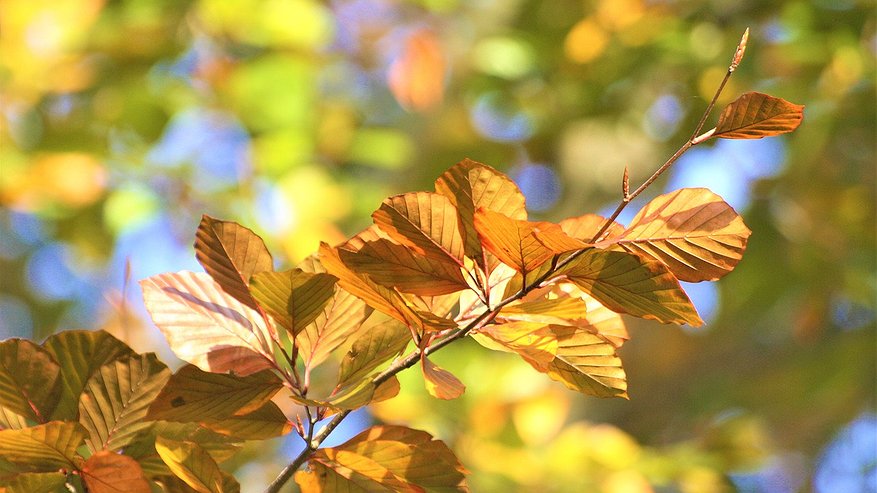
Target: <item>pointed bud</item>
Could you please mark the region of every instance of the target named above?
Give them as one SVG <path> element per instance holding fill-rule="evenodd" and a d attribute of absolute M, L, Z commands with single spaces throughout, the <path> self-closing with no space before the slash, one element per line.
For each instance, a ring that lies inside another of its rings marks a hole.
<path fill-rule="evenodd" d="M 629 171 L 627 165 L 625 165 L 623 176 L 622 188 L 623 194 L 623 198 L 626 199 L 629 197 Z"/>
<path fill-rule="evenodd" d="M 749 34 L 749 28 L 747 28 L 744 33 L 738 46 L 731 64 L 728 71 L 733 72 L 737 68 L 743 57 L 745 52 L 748 40 Z"/>

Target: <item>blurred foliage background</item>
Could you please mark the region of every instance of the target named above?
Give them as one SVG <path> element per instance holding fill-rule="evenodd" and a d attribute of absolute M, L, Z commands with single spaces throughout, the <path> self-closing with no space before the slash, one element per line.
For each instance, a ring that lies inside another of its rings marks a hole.
<path fill-rule="evenodd" d="M 708 325 L 695 331 L 629 319 L 633 338 L 621 351 L 630 380 L 631 401 L 605 401 L 571 394 L 516 360 L 463 343 L 435 357 L 469 385 L 464 398 L 446 403 L 427 398 L 416 371 L 403 376 L 403 395 L 353 419 L 345 434 L 376 418 L 423 428 L 450 442 L 471 471 L 472 491 L 619 492 L 848 492 L 877 491 L 877 416 L 875 412 L 875 203 L 875 11 L 871 1 L 515 0 L 4 0 L 0 7 L 0 281 L 0 337 L 44 338 L 55 330 L 103 327 L 141 351 L 156 351 L 169 363 L 175 359 L 144 315 L 137 280 L 159 272 L 198 268 L 190 245 L 201 213 L 239 221 L 263 235 L 280 265 L 289 265 L 314 251 L 320 240 L 336 243 L 369 223 L 369 215 L 386 195 L 430 188 L 437 174 L 466 156 L 508 172 L 524 190 L 534 217 L 556 220 L 586 212 L 611 210 L 619 198 L 621 170 L 628 164 L 635 184 L 646 177 L 687 138 L 724 72 L 743 29 L 751 27 L 750 47 L 719 104 L 752 89 L 806 105 L 804 125 L 792 135 L 755 141 L 723 141 L 690 151 L 643 199 L 683 186 L 708 186 L 737 208 L 754 232 L 744 262 L 723 281 L 686 286 Z M 247 491 L 258 491 L 277 473 L 296 443 L 295 437 L 257 445 L 231 465 Z"/>

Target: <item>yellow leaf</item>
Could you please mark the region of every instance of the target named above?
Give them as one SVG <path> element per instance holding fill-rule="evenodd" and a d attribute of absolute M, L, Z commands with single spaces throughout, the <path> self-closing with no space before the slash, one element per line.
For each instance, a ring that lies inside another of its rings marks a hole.
<path fill-rule="evenodd" d="M 504 347 L 519 354 L 532 365 L 542 371 L 546 370 L 548 364 L 555 358 L 558 347 L 557 337 L 548 324 L 544 323 L 528 321 L 516 321 L 499 324 L 490 325 L 482 329 L 478 333 L 487 336 Z"/>
<path fill-rule="evenodd" d="M 656 197 L 640 210 L 623 233 L 598 245 L 605 248 L 621 249 L 655 258 L 663 262 L 679 280 L 694 282 L 718 279 L 731 271 L 741 259 L 751 233 L 735 210 L 717 195 L 705 188 L 686 188 Z"/>
<path fill-rule="evenodd" d="M 585 214 L 580 216 L 568 218 L 563 220 L 558 223 L 564 232 L 571 237 L 586 242 L 592 242 L 594 235 L 601 229 L 607 218 L 594 214 Z M 602 236 L 605 238 L 612 238 L 619 235 L 624 231 L 624 227 L 617 222 L 613 221 L 607 230 Z"/>
<path fill-rule="evenodd" d="M 584 328 L 557 326 L 550 326 L 558 340 L 557 356 L 548 364 L 547 373 L 552 379 L 559 381 L 572 390 L 600 397 L 627 397 L 627 387 L 626 376 L 620 359 L 617 355 L 615 346 L 605 338 Z"/>
<path fill-rule="evenodd" d="M 251 279 L 250 289 L 253 297 L 284 327 L 295 336 L 322 313 L 325 306 L 333 296 L 336 278 L 327 274 L 307 273 L 297 268 L 281 272 L 261 272 L 254 275 Z"/>
<path fill-rule="evenodd" d="M 462 395 L 465 390 L 465 385 L 461 382 L 451 373 L 439 367 L 424 356 L 421 359 L 421 366 L 427 391 L 433 396 L 437 398 L 447 400 L 454 399 Z"/>
<path fill-rule="evenodd" d="M 224 493 L 224 479 L 217 464 L 209 454 L 196 443 L 187 441 L 177 441 L 158 436 L 155 443 L 155 448 L 161 458 L 174 474 L 199 493 Z"/>

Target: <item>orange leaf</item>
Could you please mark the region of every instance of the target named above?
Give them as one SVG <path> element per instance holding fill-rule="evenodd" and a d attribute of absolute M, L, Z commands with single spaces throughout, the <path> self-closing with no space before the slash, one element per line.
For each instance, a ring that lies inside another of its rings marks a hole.
<path fill-rule="evenodd" d="M 196 232 L 195 250 L 196 258 L 205 270 L 228 294 L 249 307 L 258 310 L 257 304 L 251 295 L 248 288 L 250 277 L 257 272 L 273 270 L 273 260 L 262 239 L 249 229 L 234 222 L 218 220 L 204 214 Z"/>
<path fill-rule="evenodd" d="M 644 318 L 657 320 L 663 323 L 686 323 L 693 326 L 699 326 L 703 323 L 678 281 L 661 262 L 634 254 L 617 251 L 608 251 L 595 248 L 585 252 L 561 270 L 582 290 L 612 310 Z"/>
<path fill-rule="evenodd" d="M 457 209 L 459 218 L 460 230 L 464 238 L 466 255 L 476 260 L 484 267 L 484 261 L 481 243 L 474 225 L 474 216 L 477 209 L 482 208 L 501 213 L 513 219 L 523 220 L 527 219 L 524 196 L 515 183 L 504 174 L 484 164 L 469 159 L 465 159 L 444 172 L 435 182 L 435 188 L 437 192 L 447 197 Z"/>
<path fill-rule="evenodd" d="M 537 229 L 550 230 L 559 226 L 545 222 L 534 222 L 512 219 L 500 213 L 482 208 L 476 211 L 474 219 L 475 228 L 480 236 L 483 246 L 505 264 L 515 269 L 523 274 L 531 272 L 552 257 L 556 252 L 538 240 L 534 234 Z"/>
<path fill-rule="evenodd" d="M 690 188 L 679 190 L 657 197 L 640 210 L 624 233 L 599 245 L 647 255 L 662 261 L 676 277 L 684 281 L 695 282 L 718 279 L 731 271 L 741 259 L 751 233 L 735 210 L 717 195 L 705 188 Z"/>
<path fill-rule="evenodd" d="M 182 359 L 196 365 L 204 371 L 221 373 L 233 371 L 239 375 L 247 375 L 273 367 L 271 363 L 270 337 L 261 314 L 226 293 L 208 274 L 188 272 L 158 274 L 141 281 L 145 304 L 154 322 L 163 333 L 173 351 Z"/>
<path fill-rule="evenodd" d="M 615 346 L 602 336 L 591 332 L 588 328 L 568 327 L 552 325 L 551 328 L 556 335 L 558 344 L 556 356 L 548 365 L 547 374 L 553 379 L 559 381 L 572 390 L 599 397 L 627 397 L 627 388 L 626 375 L 620 359 L 617 355 Z M 539 371 L 539 366 L 533 366 Z"/>
<path fill-rule="evenodd" d="M 138 462 L 131 457 L 108 451 L 98 451 L 86 460 L 82 468 L 82 476 L 89 493 L 150 493 L 151 489 Z"/>
<path fill-rule="evenodd" d="M 517 321 L 498 324 L 493 324 L 483 328 L 478 333 L 488 337 L 503 347 L 519 354 L 533 366 L 541 371 L 545 371 L 548 364 L 555 358 L 558 347 L 558 341 L 556 336 L 550 328 L 549 324 L 529 321 Z"/>
<path fill-rule="evenodd" d="M 308 469 L 297 472 L 294 478 L 304 493 L 346 491 L 391 491 L 421 493 L 425 491 L 469 492 L 465 477 L 466 471 L 447 446 L 427 433 L 399 426 L 373 426 L 338 447 L 318 449 L 311 458 Z"/>
<path fill-rule="evenodd" d="M 586 242 L 590 242 L 605 222 L 607 218 L 594 214 L 585 214 L 580 216 L 568 218 L 560 221 L 559 225 L 566 234 L 573 238 Z M 618 223 L 613 221 L 609 228 L 602 236 L 605 238 L 612 238 L 619 235 L 624 231 L 624 227 Z"/>
<path fill-rule="evenodd" d="M 449 400 L 454 399 L 462 395 L 465 390 L 465 385 L 450 372 L 439 367 L 423 355 L 421 358 L 421 366 L 427 391 L 433 396 L 440 399 Z"/>
<path fill-rule="evenodd" d="M 755 92 L 744 93 L 740 98 L 731 103 L 724 109 L 714 130 L 712 137 L 731 139 L 755 139 L 782 134 L 794 131 L 800 124 L 803 118 L 803 105 L 798 105 L 766 94 Z"/>
<path fill-rule="evenodd" d="M 387 78 L 390 89 L 396 99 L 404 109 L 417 111 L 425 111 L 439 104 L 443 99 L 446 68 L 446 61 L 436 35 L 428 29 L 420 29 L 412 34 L 405 40 L 402 52 L 390 65 Z"/>
<path fill-rule="evenodd" d="M 373 281 L 388 287 L 394 287 L 400 291 L 423 296 L 433 296 L 453 293 L 468 288 L 459 264 L 441 257 L 418 255 L 409 248 L 391 242 L 385 239 L 365 242 L 356 253 L 340 248 L 339 253 L 343 261 L 354 270 L 368 275 Z"/>
<path fill-rule="evenodd" d="M 451 261 L 463 267 L 462 259 L 464 254 L 463 240 L 458 228 L 456 208 L 446 196 L 430 192 L 413 192 L 387 198 L 373 215 L 374 222 L 396 242 L 411 248 L 420 255 L 430 256 L 443 261 Z"/>

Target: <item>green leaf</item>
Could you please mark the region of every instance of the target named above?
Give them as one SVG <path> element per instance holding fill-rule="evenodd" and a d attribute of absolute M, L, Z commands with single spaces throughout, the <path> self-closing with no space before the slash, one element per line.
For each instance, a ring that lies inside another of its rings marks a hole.
<path fill-rule="evenodd" d="M 147 419 L 186 422 L 198 422 L 210 419 L 221 419 L 232 416 L 246 414 L 260 408 L 274 396 L 283 386 L 279 378 L 269 371 L 262 371 L 245 376 L 204 372 L 191 364 L 183 367 L 174 374 L 149 407 Z"/>
<path fill-rule="evenodd" d="M 218 433 L 243 440 L 262 440 L 281 436 L 291 432 L 293 428 L 292 424 L 276 404 L 272 402 L 267 402 L 259 408 L 249 413 L 232 415 L 222 418 L 209 418 L 202 421 L 203 425 Z"/>
<path fill-rule="evenodd" d="M 741 217 L 717 195 L 705 188 L 686 188 L 662 195 L 652 200 L 638 212 L 627 229 L 620 235 L 597 245 L 606 248 L 615 248 L 648 256 L 663 262 L 677 278 L 684 281 L 695 282 L 716 280 L 730 272 L 742 258 L 751 231 L 745 225 Z"/>
<path fill-rule="evenodd" d="M 466 255 L 484 265 L 484 256 L 480 239 L 474 226 L 474 215 L 479 208 L 495 211 L 513 219 L 527 220 L 524 196 L 515 183 L 504 174 L 486 165 L 466 158 L 443 173 L 435 182 L 435 188 L 437 192 L 447 197 L 456 208 L 461 232 L 465 242 L 465 251 Z"/>
<path fill-rule="evenodd" d="M 177 441 L 159 437 L 155 444 L 156 450 L 164 462 L 174 474 L 200 493 L 224 493 L 224 479 L 218 466 L 211 456 L 195 442 Z"/>
<path fill-rule="evenodd" d="M 43 345 L 60 365 L 61 369 L 60 400 L 52 415 L 53 420 L 78 420 L 79 400 L 86 383 L 99 368 L 112 361 L 136 355 L 125 343 L 104 331 L 69 330 L 54 334 L 47 339 Z"/>
<path fill-rule="evenodd" d="M 397 491 L 420 492 L 469 492 L 465 477 L 466 471 L 447 446 L 427 433 L 398 426 L 375 426 L 364 431 L 341 446 L 321 449 L 314 454 L 309 463 L 309 469 L 296 472 L 295 479 L 304 493 L 315 492 L 354 491 L 376 492 Z"/>
<path fill-rule="evenodd" d="M 393 287 L 403 292 L 426 296 L 444 295 L 469 288 L 459 264 L 448 260 L 448 257 L 437 257 L 417 254 L 409 248 L 384 239 L 365 242 L 358 251 L 339 250 L 342 261 L 353 270 L 368 275 L 374 281 L 387 287 Z"/>
<path fill-rule="evenodd" d="M 766 94 L 755 92 L 747 92 L 724 108 L 712 137 L 731 139 L 755 139 L 782 134 L 794 131 L 802 123 L 804 106 L 795 104 Z"/>
<path fill-rule="evenodd" d="M 395 356 L 402 353 L 411 341 L 410 333 L 404 326 L 394 319 L 384 319 L 375 324 L 369 326 L 353 343 L 351 348 L 342 360 L 339 375 L 339 386 L 343 386 L 367 377 L 379 366 Z"/>
<path fill-rule="evenodd" d="M 551 326 L 556 336 L 558 343 L 556 357 L 548 364 L 547 373 L 552 379 L 559 381 L 572 390 L 599 397 L 627 397 L 627 383 L 621 360 L 617 355 L 615 346 L 604 337 L 585 328 L 556 326 Z M 533 366 L 540 371 L 544 371 L 538 366 Z"/>
<path fill-rule="evenodd" d="M 76 469 L 78 458 L 75 451 L 83 442 L 87 432 L 79 423 L 71 422 L 52 421 L 47 423 L 28 428 L 17 430 L 0 430 L 0 455 L 6 458 L 10 462 L 20 467 L 22 472 L 48 472 L 63 469 L 71 470 Z"/>
<path fill-rule="evenodd" d="M 60 367 L 49 351 L 28 340 L 14 338 L 0 342 L 0 405 L 2 409 L 3 427 L 11 428 L 22 424 L 22 419 L 28 419 L 38 423 L 47 422 L 59 399 L 61 382 L 59 378 Z"/>
<path fill-rule="evenodd" d="M 634 254 L 617 251 L 608 251 L 595 248 L 583 253 L 561 270 L 568 278 L 586 293 L 592 296 L 605 306 L 615 311 L 667 323 L 688 324 L 692 326 L 699 326 L 703 323 L 678 281 L 661 262 Z"/>
<path fill-rule="evenodd" d="M 146 308 L 178 357 L 206 371 L 222 373 L 232 371 L 240 375 L 248 375 L 264 369 L 272 368 L 271 336 L 261 314 L 230 296 L 208 274 L 188 272 L 158 274 L 141 281 Z"/>
<path fill-rule="evenodd" d="M 151 488 L 144 476 L 143 471 L 137 461 L 131 457 L 104 450 L 96 452 L 86 460 L 81 469 L 82 476 L 89 493 L 151 493 Z"/>
<path fill-rule="evenodd" d="M 253 296 L 278 322 L 295 336 L 306 326 L 321 314 L 325 306 L 333 296 L 336 278 L 327 274 L 320 274 L 308 273 L 298 269 L 293 269 L 282 272 L 264 272 L 254 275 L 250 282 L 250 288 Z"/>
<path fill-rule="evenodd" d="M 151 425 L 145 419 L 150 404 L 171 376 L 171 371 L 151 353 L 109 362 L 98 370 L 87 382 L 79 404 L 80 422 L 89 433 L 86 443 L 92 453 L 104 449 L 115 451 L 125 447 L 141 432 Z"/>
<path fill-rule="evenodd" d="M 69 490 L 64 486 L 66 482 L 67 476 L 60 472 L 48 472 L 46 473 L 21 473 L 8 478 L 0 478 L 0 491 L 7 493 L 32 493 L 36 492 L 45 493 L 69 493 Z"/>
<path fill-rule="evenodd" d="M 234 222 L 217 220 L 204 214 L 196 232 L 195 250 L 196 258 L 205 270 L 222 288 L 228 294 L 251 309 L 258 310 L 258 306 L 248 290 L 250 278 L 256 273 L 273 270 L 273 260 L 262 239 L 250 230 Z"/>
<path fill-rule="evenodd" d="M 417 254 L 455 263 L 461 267 L 464 254 L 463 240 L 458 227 L 456 208 L 448 198 L 440 194 L 429 192 L 413 192 L 387 198 L 373 215 L 374 222 L 395 241 L 413 249 Z"/>

